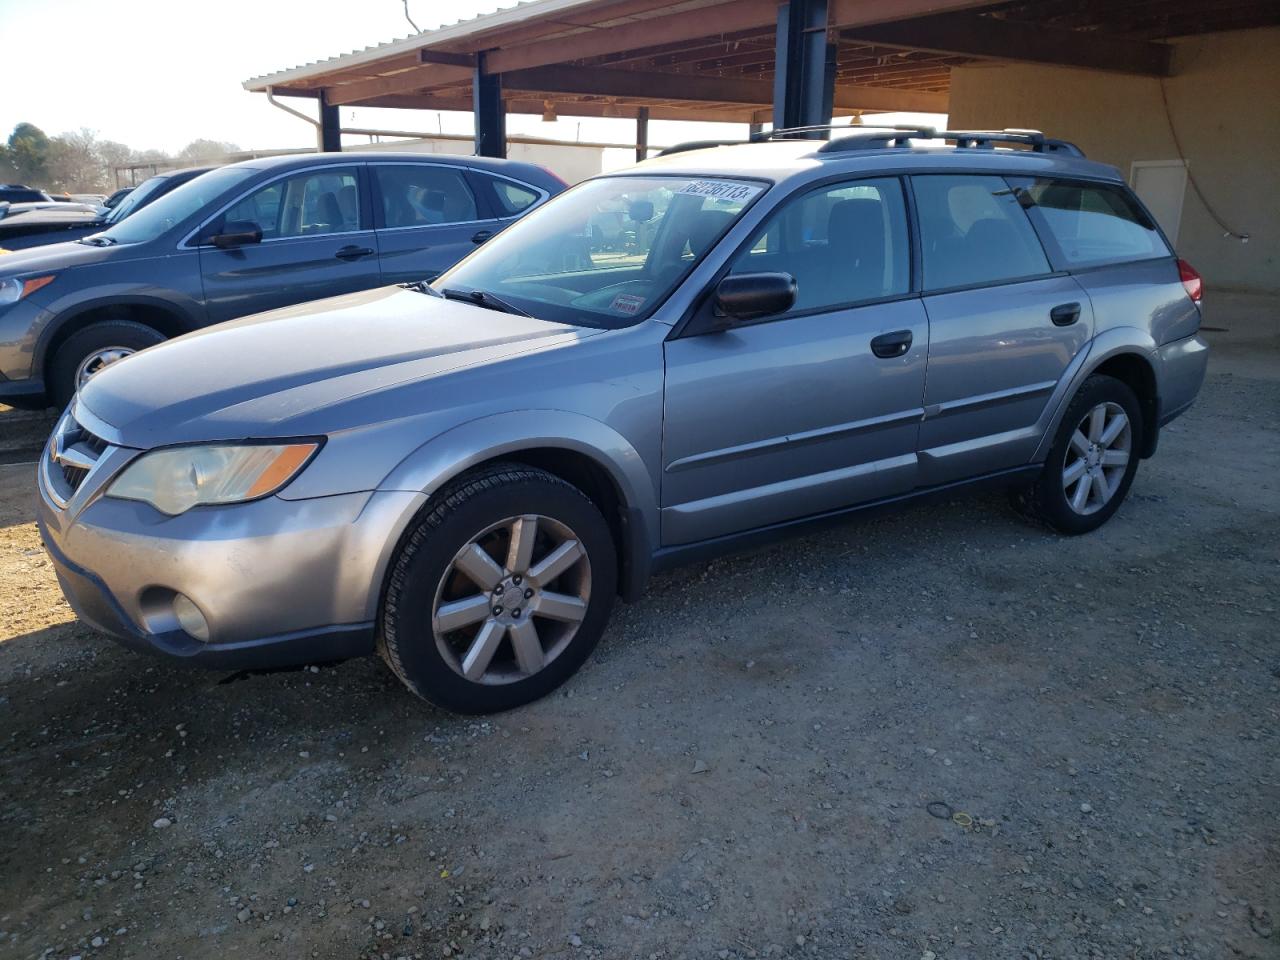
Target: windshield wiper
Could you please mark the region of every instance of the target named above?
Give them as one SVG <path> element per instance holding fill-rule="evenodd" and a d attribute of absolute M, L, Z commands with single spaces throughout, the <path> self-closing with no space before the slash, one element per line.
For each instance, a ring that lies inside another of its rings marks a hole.
<path fill-rule="evenodd" d="M 456 288 L 446 288 L 440 291 L 445 298 L 467 302 L 485 308 L 524 317 L 532 316 L 491 293 L 478 290 L 464 290 Z"/>
<path fill-rule="evenodd" d="M 405 289 L 439 298 L 444 298 L 444 295 L 430 286 L 430 281 L 424 280 L 408 282 L 398 285 Z"/>

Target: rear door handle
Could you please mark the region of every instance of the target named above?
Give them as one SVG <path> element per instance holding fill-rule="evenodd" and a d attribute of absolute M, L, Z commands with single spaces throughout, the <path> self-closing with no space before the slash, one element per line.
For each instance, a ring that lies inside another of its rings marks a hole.
<path fill-rule="evenodd" d="M 488 240 L 494 235 L 493 231 L 487 230 L 481 230 L 472 235 L 471 241 L 477 245 L 482 244 Z"/>
<path fill-rule="evenodd" d="M 1053 307 L 1050 312 L 1050 316 L 1053 323 L 1058 326 L 1068 326 L 1080 319 L 1081 307 L 1080 302 L 1070 302 Z"/>
<path fill-rule="evenodd" d="M 334 256 L 345 261 L 353 261 L 373 254 L 375 251 L 371 248 L 348 245 L 338 250 Z"/>
<path fill-rule="evenodd" d="M 913 333 L 909 330 L 903 330 L 879 335 L 871 340 L 871 349 L 876 357 L 887 359 L 901 357 L 907 353 L 913 343 Z"/>

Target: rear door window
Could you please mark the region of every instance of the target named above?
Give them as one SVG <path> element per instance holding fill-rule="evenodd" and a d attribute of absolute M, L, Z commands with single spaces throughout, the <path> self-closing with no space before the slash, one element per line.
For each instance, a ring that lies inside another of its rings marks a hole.
<path fill-rule="evenodd" d="M 1151 219 L 1124 189 L 1115 186 L 1049 179 L 1011 178 L 1009 182 L 1017 189 L 1019 198 L 1045 239 L 1058 266 L 1063 269 L 1169 256 L 1170 251 Z"/>
<path fill-rule="evenodd" d="M 475 198 L 460 168 L 422 164 L 371 164 L 380 197 L 381 228 L 417 227 L 472 222 L 480 219 Z"/>
<path fill-rule="evenodd" d="M 924 175 L 912 177 L 921 235 L 924 288 L 928 291 L 1001 282 L 1044 275 L 1053 272 L 1043 248 L 1014 191 L 1002 178 L 993 176 L 964 175 Z"/>

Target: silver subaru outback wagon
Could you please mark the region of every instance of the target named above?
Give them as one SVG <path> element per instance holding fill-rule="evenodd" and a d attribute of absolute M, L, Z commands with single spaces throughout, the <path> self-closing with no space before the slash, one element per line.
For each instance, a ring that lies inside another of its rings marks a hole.
<path fill-rule="evenodd" d="M 66 595 L 82 619 L 138 649 L 224 669 L 278 666 L 378 653 L 413 692 L 452 710 L 478 713 L 514 707 L 554 690 L 584 662 L 605 629 L 615 597 L 636 598 L 651 572 L 883 503 L 985 479 L 1008 485 L 1015 507 L 1065 534 L 1085 534 L 1109 520 L 1124 500 L 1140 460 L 1155 453 L 1160 428 L 1192 404 L 1206 371 L 1198 275 L 1180 260 L 1115 169 L 1088 161 L 1072 145 L 1027 132 L 984 133 L 915 131 L 862 130 L 827 141 L 785 139 L 680 151 L 580 184 L 503 232 L 432 283 L 382 288 L 260 314 L 174 339 L 109 367 L 86 383 L 59 423 L 39 467 L 40 525 Z"/>

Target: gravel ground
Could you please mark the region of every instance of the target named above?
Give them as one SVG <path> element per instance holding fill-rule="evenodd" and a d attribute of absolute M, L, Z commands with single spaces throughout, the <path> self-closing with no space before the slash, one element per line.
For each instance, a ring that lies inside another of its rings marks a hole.
<path fill-rule="evenodd" d="M 61 599 L 31 523 L 31 466 L 0 466 L 0 957 L 280 957 L 907 958 L 913 960 L 1032 958 L 1280 957 L 1280 655 L 1274 627 L 1280 602 L 1280 313 L 1275 302 L 1224 298 L 1209 307 L 1215 354 L 1202 402 L 1164 434 L 1158 458 L 1143 464 L 1128 504 L 1102 532 L 1068 541 L 1017 521 L 995 494 L 922 506 L 659 578 L 641 602 L 620 608 L 596 656 L 560 694 L 488 721 L 447 716 L 409 698 L 376 660 L 250 677 L 194 672 L 126 652 L 78 625 Z"/>

